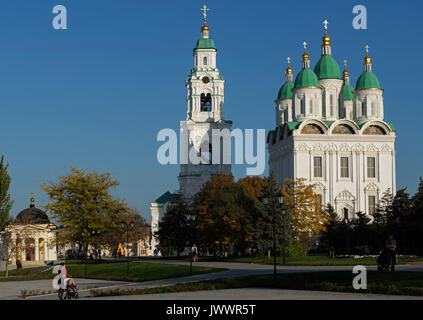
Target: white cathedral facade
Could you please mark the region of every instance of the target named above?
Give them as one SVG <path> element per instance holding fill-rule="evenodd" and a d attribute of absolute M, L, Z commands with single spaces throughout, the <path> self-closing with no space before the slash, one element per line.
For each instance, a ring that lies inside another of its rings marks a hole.
<path fill-rule="evenodd" d="M 305 178 L 307 183 L 316 185 L 315 190 L 320 196 L 322 204 L 331 204 L 342 219 L 347 220 L 354 218 L 355 213 L 360 211 L 369 214 L 373 213 L 383 192 L 389 190 L 394 193 L 396 188 L 395 150 L 394 146 L 396 135 L 393 125 L 384 121 L 383 90 L 376 75 L 372 71 L 372 61 L 368 54 L 368 45 L 364 63 L 364 70 L 356 82 L 354 90 L 350 84 L 350 75 L 346 68 L 341 77 L 339 66 L 332 56 L 331 39 L 328 35 L 326 21 L 321 56 L 313 71 L 310 66 L 310 57 L 306 50 L 306 43 L 304 43 L 304 53 L 302 57 L 302 68 L 293 81 L 293 71 L 288 60 L 288 67 L 285 72 L 286 80 L 279 92 L 276 101 L 276 129 L 269 132 L 267 140 L 269 155 L 269 172 L 273 172 L 278 183 L 284 184 L 286 178 Z"/>

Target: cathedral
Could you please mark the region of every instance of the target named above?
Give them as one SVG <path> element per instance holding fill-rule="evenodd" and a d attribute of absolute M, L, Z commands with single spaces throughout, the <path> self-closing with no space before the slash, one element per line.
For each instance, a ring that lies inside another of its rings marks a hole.
<path fill-rule="evenodd" d="M 284 184 L 286 178 L 305 178 L 307 183 L 316 185 L 315 190 L 319 195 L 322 204 L 331 204 L 340 217 L 346 221 L 354 218 L 355 213 L 360 211 L 371 215 L 375 210 L 382 193 L 388 190 L 394 193 L 396 189 L 395 154 L 394 146 L 396 135 L 394 126 L 384 121 L 384 113 L 383 90 L 377 77 L 372 70 L 372 60 L 369 55 L 369 47 L 366 45 L 366 55 L 364 59 L 364 69 L 353 88 L 350 82 L 350 74 L 345 60 L 345 68 L 341 77 L 339 65 L 333 57 L 331 39 L 327 32 L 327 21 L 325 21 L 325 32 L 321 44 L 321 56 L 312 70 L 306 42 L 304 45 L 304 52 L 302 56 L 302 68 L 295 78 L 288 57 L 288 66 L 285 72 L 285 82 L 280 89 L 275 102 L 276 128 L 268 133 L 267 139 L 269 155 L 269 172 L 273 172 L 278 183 Z"/>

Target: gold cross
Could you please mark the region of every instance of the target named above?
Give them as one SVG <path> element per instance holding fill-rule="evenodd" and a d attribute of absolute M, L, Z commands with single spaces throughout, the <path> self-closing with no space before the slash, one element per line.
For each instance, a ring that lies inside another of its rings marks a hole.
<path fill-rule="evenodd" d="M 307 44 L 307 42 L 305 42 L 303 43 L 304 49 L 305 53 L 306 52 Z"/>
<path fill-rule="evenodd" d="M 203 11 L 204 20 L 205 18 L 206 20 L 207 15 L 207 11 L 211 10 L 208 8 L 207 7 L 205 4 L 202 9 L 199 9 Z"/>
<path fill-rule="evenodd" d="M 287 57 L 288 67 L 290 64 L 291 58 L 289 57 Z"/>
<path fill-rule="evenodd" d="M 34 198 L 34 192 L 29 193 L 31 194 L 31 198 Z"/>
<path fill-rule="evenodd" d="M 366 52 L 368 55 L 369 47 L 368 45 L 367 45 L 365 46 Z"/>
<path fill-rule="evenodd" d="M 326 20 L 325 19 L 323 23 L 325 27 L 325 30 L 327 30 L 327 25 L 330 23 Z"/>
<path fill-rule="evenodd" d="M 344 60 L 344 65 L 346 69 L 347 67 L 347 60 Z"/>

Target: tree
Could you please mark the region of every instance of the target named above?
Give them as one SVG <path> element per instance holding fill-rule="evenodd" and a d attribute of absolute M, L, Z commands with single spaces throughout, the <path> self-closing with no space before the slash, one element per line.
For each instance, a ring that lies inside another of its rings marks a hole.
<path fill-rule="evenodd" d="M 320 232 L 325 231 L 325 224 L 329 219 L 328 214 L 324 211 L 318 194 L 314 192 L 315 185 L 311 184 L 305 184 L 305 178 L 300 178 L 295 180 L 287 178 L 282 190 L 285 199 L 285 203 L 290 209 L 290 216 L 293 229 L 296 233 L 298 238 L 299 244 L 303 247 L 304 251 L 308 251 L 312 243 Z"/>
<path fill-rule="evenodd" d="M 339 232 L 340 226 L 342 222 L 332 205 L 328 203 L 325 208 L 325 211 L 328 217 L 328 221 L 325 224 L 325 228 L 326 230 L 321 233 L 321 237 L 320 239 L 322 247 L 326 247 L 329 251 L 331 257 L 336 255 L 339 248 L 340 241 L 339 236 Z"/>
<path fill-rule="evenodd" d="M 136 209 L 129 209 L 127 213 L 123 213 L 115 218 L 117 220 L 108 226 L 108 231 L 101 233 L 96 237 L 93 237 L 93 242 L 92 244 L 94 248 L 99 248 L 106 249 L 112 252 L 118 248 L 119 243 L 125 243 L 128 241 L 127 245 L 141 239 L 146 239 L 150 234 L 149 225 Z M 122 227 L 113 227 L 113 225 L 118 225 Z M 132 222 L 134 227 L 130 227 Z M 128 233 L 126 232 L 128 227 Z"/>
<path fill-rule="evenodd" d="M 280 203 L 279 199 L 282 195 L 282 188 L 276 184 L 273 172 L 270 176 L 265 178 L 261 178 L 255 187 L 256 189 L 255 193 L 260 201 L 260 210 L 258 211 L 254 234 L 256 242 L 262 246 L 264 251 L 266 251 L 269 258 L 271 254 L 271 249 L 273 246 L 274 228 L 275 226 L 275 240 L 277 248 L 283 246 L 282 250 L 286 250 L 286 246 L 289 244 L 292 237 L 292 231 L 287 208 Z M 267 199 L 267 204 L 262 203 L 264 199 Z"/>
<path fill-rule="evenodd" d="M 193 236 L 191 210 L 185 201 L 182 193 L 178 192 L 174 194 L 175 200 L 170 203 L 166 211 L 159 224 L 159 230 L 155 235 L 159 241 L 159 247 L 161 251 L 165 253 L 165 255 L 170 255 L 173 250 L 175 250 L 178 256 L 193 240 Z"/>
<path fill-rule="evenodd" d="M 113 198 L 109 191 L 110 188 L 115 187 L 119 185 L 118 181 L 112 179 L 109 173 L 99 173 L 85 169 L 79 169 L 71 167 L 69 176 L 59 176 L 57 184 L 51 181 L 42 185 L 41 189 L 47 193 L 50 201 L 48 205 L 44 207 L 55 222 L 64 227 L 59 229 L 57 236 L 57 243 L 77 243 L 80 249 L 86 256 L 89 245 L 95 245 L 99 238 L 110 233 L 121 229 L 121 223 L 131 211 L 123 201 Z"/>
<path fill-rule="evenodd" d="M 9 218 L 9 214 L 13 204 L 9 191 L 10 183 L 11 183 L 11 179 L 8 173 L 8 168 L 9 164 L 4 162 L 4 156 L 2 156 L 0 163 L 0 232 L 4 229 L 8 222 Z"/>
<path fill-rule="evenodd" d="M 371 238 L 369 224 L 371 220 L 366 213 L 360 212 L 356 212 L 356 218 L 353 219 L 351 223 L 352 227 L 352 231 L 353 245 L 355 251 L 360 254 L 364 255 L 369 253 L 369 244 L 370 246 L 369 239 Z"/>
<path fill-rule="evenodd" d="M 246 189 L 248 193 L 249 193 L 258 199 L 262 198 L 263 189 L 266 183 L 266 178 L 264 178 L 256 176 L 249 176 L 240 179 L 239 178 L 238 183 L 242 184 Z"/>
<path fill-rule="evenodd" d="M 239 253 L 244 254 L 246 249 L 253 238 L 253 226 L 254 216 L 257 210 L 257 199 L 249 193 L 243 184 L 239 183 L 235 183 L 231 175 L 220 174 L 211 178 L 195 196 L 194 204 L 195 227 L 200 244 L 215 254 L 227 252 L 233 247 Z"/>

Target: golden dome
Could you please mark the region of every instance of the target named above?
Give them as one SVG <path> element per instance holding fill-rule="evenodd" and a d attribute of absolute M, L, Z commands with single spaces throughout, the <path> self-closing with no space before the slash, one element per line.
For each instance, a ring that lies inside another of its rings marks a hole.
<path fill-rule="evenodd" d="M 209 27 L 207 25 L 203 25 L 201 28 L 201 31 L 209 31 Z"/>
<path fill-rule="evenodd" d="M 344 70 L 343 73 L 343 78 L 346 78 L 350 76 L 350 74 L 348 70 Z"/>
<path fill-rule="evenodd" d="M 325 30 L 325 34 L 322 38 L 322 46 L 331 46 L 331 39 L 326 32 Z"/>
<path fill-rule="evenodd" d="M 302 61 L 306 61 L 310 60 L 310 58 L 307 52 L 303 52 L 305 53 L 302 55 Z"/>
<path fill-rule="evenodd" d="M 364 59 L 364 64 L 371 64 L 372 62 L 371 58 L 367 55 L 366 56 Z"/>
<path fill-rule="evenodd" d="M 350 76 L 350 74 L 348 70 L 347 69 L 347 60 L 344 60 L 345 71 L 344 69 L 343 74 L 343 78 L 346 78 Z"/>
<path fill-rule="evenodd" d="M 293 73 L 293 71 L 291 67 L 289 66 L 288 66 L 285 71 L 285 74 L 288 75 L 292 75 Z"/>
<path fill-rule="evenodd" d="M 367 64 L 371 64 L 372 62 L 371 58 L 369 57 L 368 52 L 369 46 L 367 45 L 365 46 L 366 50 L 366 57 L 364 58 L 364 62 L 365 66 Z"/>

